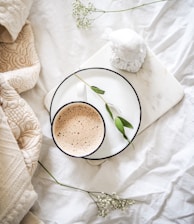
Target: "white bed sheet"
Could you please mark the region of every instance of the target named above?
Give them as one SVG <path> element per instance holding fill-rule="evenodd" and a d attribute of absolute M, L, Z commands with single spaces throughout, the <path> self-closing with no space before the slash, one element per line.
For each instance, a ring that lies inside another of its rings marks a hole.
<path fill-rule="evenodd" d="M 54 175 L 60 181 L 66 184 L 90 190 L 104 191 L 110 193 L 115 192 L 124 197 L 136 200 L 136 204 L 124 211 L 119 210 L 111 213 L 106 218 L 98 217 L 96 206 L 87 194 L 57 185 L 39 165 L 33 179 L 33 183 L 38 194 L 38 200 L 31 210 L 46 223 L 50 224 L 115 223 L 157 224 L 186 223 L 194 223 L 194 98 L 194 0 L 183 1 L 179 0 L 172 0 L 147 6 L 134 10 L 122 13 L 105 14 L 94 22 L 91 29 L 86 31 L 78 29 L 72 16 L 72 0 L 55 0 L 34 0 L 29 18 L 35 34 L 35 43 L 42 67 L 39 80 L 35 88 L 22 95 L 32 107 L 39 119 L 43 134 L 43 141 L 40 160 Z M 110 29 L 114 30 L 122 28 L 132 28 L 144 38 L 148 45 L 171 73 L 183 85 L 185 95 L 182 101 L 139 135 L 134 142 L 135 150 L 130 148 L 98 165 L 92 165 L 83 159 L 70 158 L 57 149 L 51 137 L 49 115 L 44 106 L 44 98 L 48 91 L 54 87 L 73 71 L 77 70 L 79 66 L 107 42 L 103 35 Z M 150 1 L 144 0 L 132 1 L 120 0 L 93 1 L 98 7 L 106 9 L 121 9 Z"/>

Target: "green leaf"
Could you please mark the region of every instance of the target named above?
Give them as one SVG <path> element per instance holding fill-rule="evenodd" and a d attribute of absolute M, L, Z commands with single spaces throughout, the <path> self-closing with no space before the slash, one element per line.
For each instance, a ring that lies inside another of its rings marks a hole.
<path fill-rule="evenodd" d="M 99 94 L 104 94 L 105 92 L 105 91 L 95 86 L 91 86 L 91 89 L 95 92 Z"/>
<path fill-rule="evenodd" d="M 125 119 L 119 116 L 119 118 L 121 121 L 124 127 L 130 128 L 133 129 L 133 128 L 132 124 Z"/>
<path fill-rule="evenodd" d="M 123 137 L 130 143 L 131 142 L 125 134 L 123 134 Z"/>
<path fill-rule="evenodd" d="M 123 124 L 120 118 L 118 117 L 117 117 L 114 119 L 115 125 L 119 131 L 123 134 L 124 137 L 125 133 L 125 132 Z"/>
<path fill-rule="evenodd" d="M 115 125 L 117 128 L 122 134 L 125 139 L 130 143 L 130 141 L 126 135 L 125 133 L 124 126 L 122 122 L 122 117 L 121 120 L 119 116 L 118 116 L 113 120 L 115 121 Z"/>
<path fill-rule="evenodd" d="M 110 108 L 107 103 L 105 105 L 106 109 L 108 112 L 111 118 L 113 119 L 113 115 Z"/>

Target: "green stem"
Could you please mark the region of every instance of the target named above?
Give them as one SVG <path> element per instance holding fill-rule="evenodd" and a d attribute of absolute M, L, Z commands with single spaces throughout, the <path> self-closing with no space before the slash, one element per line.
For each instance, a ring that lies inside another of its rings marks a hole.
<path fill-rule="evenodd" d="M 108 13 L 109 13 L 124 12 L 139 8 L 145 6 L 160 2 L 167 1 L 169 0 L 156 0 L 158 1 L 154 1 L 147 3 L 145 3 L 140 5 L 125 9 L 117 10 L 108 10 L 110 11 L 106 10 L 96 9 L 91 12 L 95 12 Z"/>
<path fill-rule="evenodd" d="M 74 75 L 79 79 L 86 85 L 89 87 L 91 87 L 86 81 L 76 74 Z"/>
<path fill-rule="evenodd" d="M 76 74 L 74 75 L 79 79 L 86 85 L 91 89 L 91 85 L 89 85 L 86 81 Z M 99 94 L 97 94 L 105 104 L 107 103 L 103 97 Z"/>
<path fill-rule="evenodd" d="M 83 192 L 87 193 L 89 192 L 83 189 L 78 188 L 68 185 L 61 183 L 57 180 L 45 166 L 39 161 L 38 162 L 40 165 L 47 173 L 56 183 L 57 184 L 64 187 L 70 188 L 76 190 L 82 191 Z"/>
<path fill-rule="evenodd" d="M 101 194 L 109 196 L 112 199 L 114 199 L 110 194 L 102 192 L 87 191 L 87 190 L 82 189 L 67 185 L 59 182 L 51 173 L 39 160 L 38 162 L 39 164 L 47 173 L 56 183 L 57 184 L 64 187 L 71 188 L 71 189 L 80 191 L 88 194 L 93 201 L 96 205 L 99 212 L 100 212 L 105 209 L 107 209 L 106 205 L 105 204 L 105 208 L 103 204 L 101 205 L 98 204 L 99 200 L 98 201 L 98 196 L 99 198 Z M 124 199 L 120 198 L 119 200 L 130 200 L 132 205 L 133 204 L 135 204 L 133 203 L 135 202 L 130 199 Z M 115 209 L 118 208 L 116 209 L 121 209 L 121 208 L 117 206 Z M 100 216 L 100 213 L 99 214 Z"/>
<path fill-rule="evenodd" d="M 106 108 L 106 110 L 108 106 L 108 110 L 109 114 L 114 121 L 114 117 L 112 111 L 111 111 L 109 106 L 107 105 L 109 105 L 105 100 L 100 94 L 97 94 L 101 99 L 104 103 Z M 91 89 L 92 89 L 91 86 L 92 85 L 90 85 L 83 79 L 78 75 L 76 73 L 75 76 L 87 86 Z M 124 138 L 130 143 L 131 143 L 131 142 L 125 134 L 125 131 L 123 126 L 123 131 L 121 132 Z"/>
<path fill-rule="evenodd" d="M 91 194 L 97 194 L 102 192 L 94 191 L 88 191 L 83 189 L 68 185 L 62 183 L 58 181 L 48 169 L 39 161 L 38 162 L 39 164 L 47 173 L 56 183 L 57 184 L 64 187 L 70 188 L 74 190 L 81 191 L 89 194 L 90 198 L 91 196 Z"/>

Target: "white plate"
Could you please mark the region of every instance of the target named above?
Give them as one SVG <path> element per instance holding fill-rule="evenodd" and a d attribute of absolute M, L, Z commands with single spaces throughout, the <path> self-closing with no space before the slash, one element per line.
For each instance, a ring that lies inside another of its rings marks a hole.
<path fill-rule="evenodd" d="M 84 158 L 91 159 L 102 159 L 114 156 L 125 149 L 129 144 L 129 142 L 123 138 L 122 134 L 119 132 L 110 116 L 105 107 L 104 99 L 108 104 L 112 104 L 118 110 L 118 115 L 126 119 L 133 125 L 133 129 L 125 128 L 126 134 L 128 138 L 132 142 L 136 135 L 139 129 L 141 121 L 141 107 L 139 99 L 137 94 L 133 86 L 123 76 L 116 72 L 109 69 L 103 68 L 88 68 L 77 71 L 69 76 L 59 85 L 54 94 L 51 102 L 50 111 L 50 118 L 51 124 L 55 114 L 60 107 L 67 103 L 81 100 L 89 103 L 95 106 L 101 113 L 104 118 L 106 127 L 106 135 L 104 141 L 99 150 L 89 156 Z M 106 92 L 102 95 L 102 98 L 87 85 L 77 77 L 77 75 L 88 84 L 91 86 L 95 86 L 105 91 Z"/>

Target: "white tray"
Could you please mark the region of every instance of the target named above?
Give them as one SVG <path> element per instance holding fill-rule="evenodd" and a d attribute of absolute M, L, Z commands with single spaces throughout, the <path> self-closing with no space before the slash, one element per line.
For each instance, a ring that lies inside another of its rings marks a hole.
<path fill-rule="evenodd" d="M 110 60 L 111 52 L 110 44 L 108 43 L 95 54 L 84 63 L 80 68 L 98 67 L 102 67 L 107 68 L 114 70 L 122 75 L 132 84 L 136 91 L 139 97 L 141 105 L 142 113 L 141 125 L 139 130 L 139 134 L 141 132 L 159 118 L 165 113 L 179 102 L 182 98 L 184 94 L 183 89 L 179 82 L 170 74 L 153 53 L 148 47 L 147 50 L 147 54 L 145 62 L 140 70 L 136 73 L 131 73 L 116 69 L 110 64 Z M 52 97 L 57 87 L 48 92 L 45 98 L 45 107 L 49 110 Z"/>

